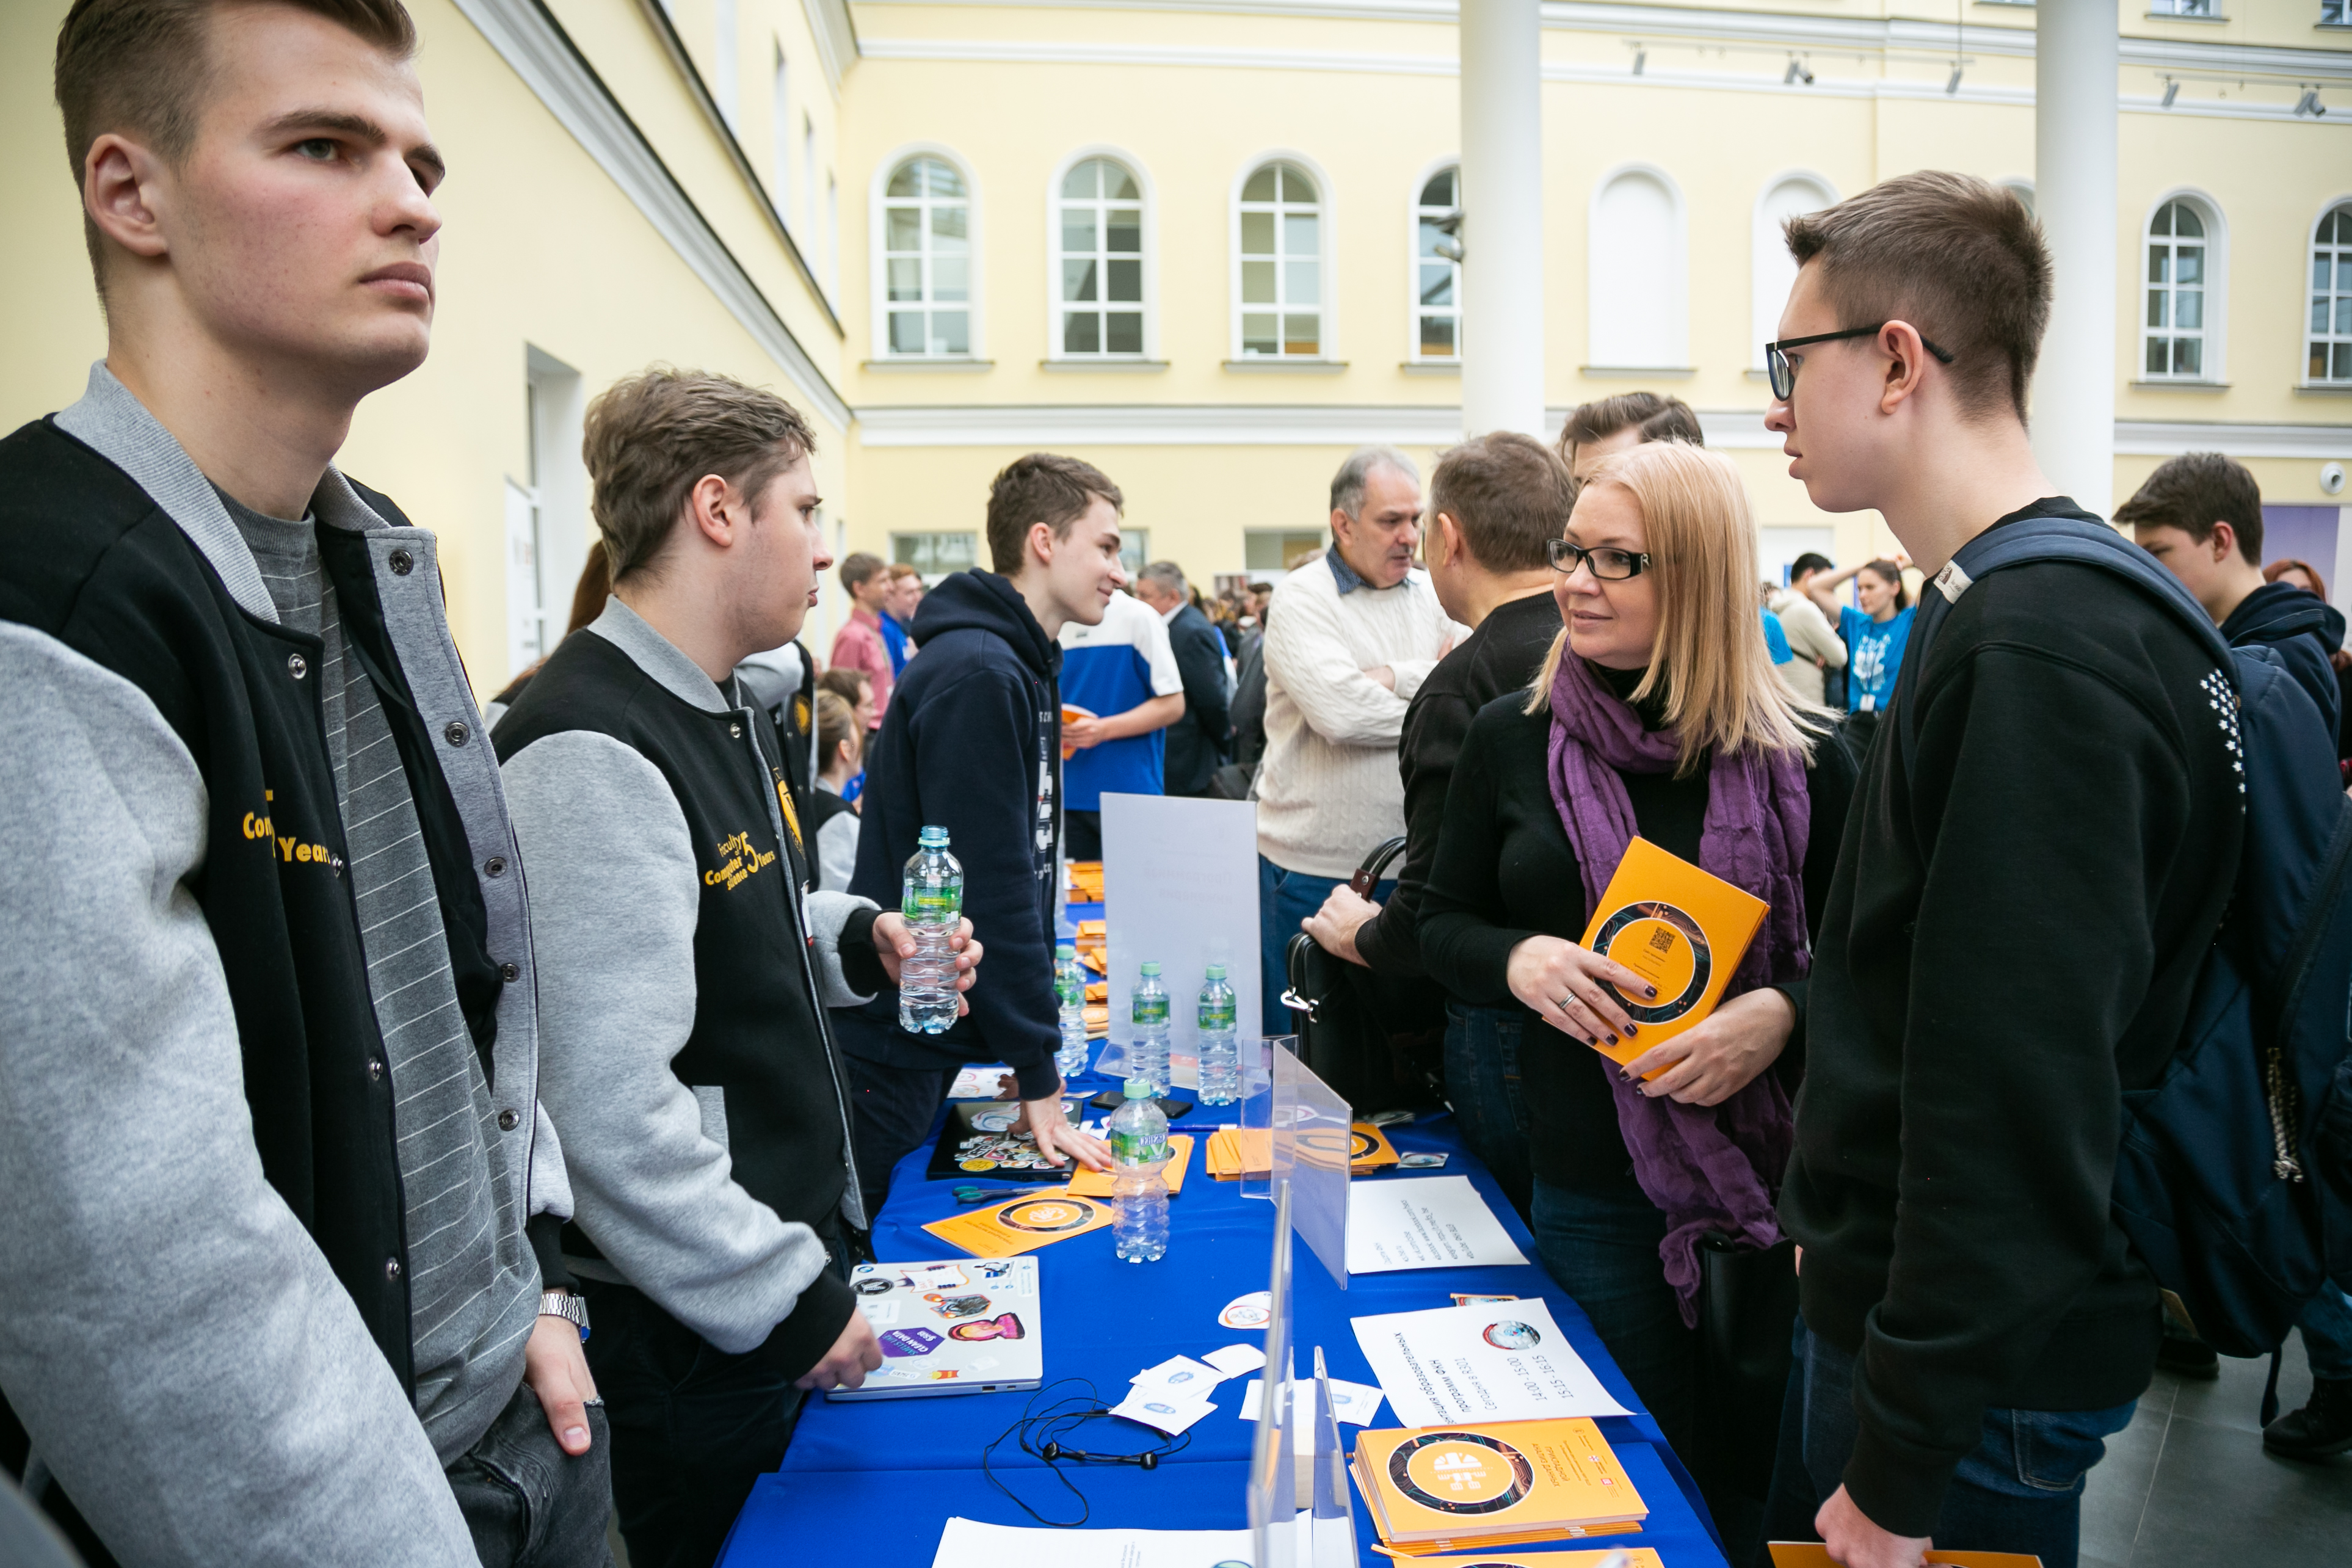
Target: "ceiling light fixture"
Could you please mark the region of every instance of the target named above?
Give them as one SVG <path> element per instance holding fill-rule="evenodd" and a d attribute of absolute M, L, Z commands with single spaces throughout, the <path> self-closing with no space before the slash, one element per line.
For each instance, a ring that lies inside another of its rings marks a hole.
<path fill-rule="evenodd" d="M 1803 60 L 1792 55 L 1790 58 L 1787 69 L 1784 75 L 1784 85 L 1792 85 L 1800 83 L 1809 86 L 1814 83 L 1814 76 Z"/>
<path fill-rule="evenodd" d="M 1959 65 L 1955 64 L 1948 78 L 1945 90 L 1948 96 L 1956 95 L 1963 78 L 1963 69 Z"/>
<path fill-rule="evenodd" d="M 2179 81 L 2176 79 L 2167 78 L 2165 89 L 2161 100 L 2160 107 L 2168 109 L 2173 106 L 2179 89 Z"/>
<path fill-rule="evenodd" d="M 1637 47 L 1633 66 L 1633 75 L 1639 77 L 1643 74 L 1646 59 L 1646 51 Z"/>
<path fill-rule="evenodd" d="M 2319 89 L 2315 87 L 2305 87 L 2293 111 L 2297 116 L 2309 115 L 2315 118 L 2324 116 L 2326 112 L 2326 107 L 2319 102 Z"/>

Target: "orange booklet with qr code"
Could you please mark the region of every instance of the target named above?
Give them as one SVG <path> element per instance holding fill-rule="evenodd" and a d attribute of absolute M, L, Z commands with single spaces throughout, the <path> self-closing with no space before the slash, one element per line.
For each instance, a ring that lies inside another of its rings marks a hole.
<path fill-rule="evenodd" d="M 1624 1066 L 1651 1047 L 1694 1026 L 1710 1015 L 1769 912 L 1766 902 L 1639 837 L 1633 839 L 1593 915 L 1580 945 L 1622 964 L 1657 986 L 1655 998 L 1629 998 L 1612 987 L 1639 1032 L 1614 1046 L 1596 1045 L 1595 1048 Z"/>

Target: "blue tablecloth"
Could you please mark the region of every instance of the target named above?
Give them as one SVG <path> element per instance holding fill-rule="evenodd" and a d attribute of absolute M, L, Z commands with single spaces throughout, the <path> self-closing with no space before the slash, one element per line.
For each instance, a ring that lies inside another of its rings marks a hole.
<path fill-rule="evenodd" d="M 979 1472 L 981 1450 L 1021 1415 L 1031 1394 L 1010 1393 L 846 1404 L 810 1401 L 780 1471 L 759 1481 L 721 1560 L 725 1567 L 815 1563 L 928 1565 L 950 1514 L 1013 1526 L 1037 1523 Z M 1206 1175 L 1197 1145 L 1193 1170 L 1172 1208 L 1170 1254 L 1152 1266 L 1118 1262 L 1108 1227 L 1039 1249 L 1046 1379 L 1088 1378 L 1107 1405 L 1123 1398 L 1131 1374 L 1165 1359 L 1264 1338 L 1219 1326 L 1217 1314 L 1233 1298 L 1266 1288 L 1273 1237 L 1273 1205 Z M 1313 1347 L 1322 1346 L 1331 1376 L 1375 1382 L 1349 1323 L 1355 1316 L 1451 1306 L 1451 1292 L 1540 1295 L 1579 1353 L 1627 1408 L 1640 1405 L 1580 1310 L 1537 1265 L 1352 1276 L 1344 1293 L 1304 1246 L 1296 1248 L 1294 1340 L 1299 1373 L 1311 1373 Z M 1256 1425 L 1238 1418 L 1244 1378 L 1220 1384 L 1214 1413 L 1191 1429 L 1189 1447 L 1151 1473 L 1126 1466 L 1062 1465 L 1091 1505 L 1091 1526 L 1212 1529 L 1244 1527 L 1246 1462 Z M 1646 1413 L 1599 1422 L 1652 1512 L 1641 1536 L 1618 1539 L 1655 1548 L 1669 1568 L 1717 1568 L 1724 1562 L 1688 1476 Z M 926 1182 L 929 1145 L 901 1161 L 873 1237 L 878 1258 L 891 1264 L 962 1257 L 919 1226 L 955 1212 L 949 1182 Z M 1525 1255 L 1536 1257 L 1529 1235 L 1486 1171 L 1464 1149 L 1449 1115 L 1388 1129 L 1400 1152 L 1443 1151 L 1451 1156 L 1442 1173 L 1414 1172 L 1361 1179 L 1406 1180 L 1431 1173 L 1467 1174 Z M 991 1464 L 1030 1505 L 1058 1520 L 1076 1518 L 1077 1504 L 1036 1460 L 1006 1441 Z M 1066 1442 L 1095 1452 L 1136 1452 L 1156 1444 L 1158 1434 L 1118 1420 L 1091 1422 Z M 1356 1530 L 1365 1563 L 1388 1566 L 1370 1547 L 1377 1539 L 1359 1497 Z M 1176 1126 L 1201 1134 L 1234 1114 L 1195 1110 Z M 1091 1073 L 1069 1086 L 1075 1095 L 1113 1086 Z M 1402 1425 L 1384 1401 L 1375 1426 Z"/>

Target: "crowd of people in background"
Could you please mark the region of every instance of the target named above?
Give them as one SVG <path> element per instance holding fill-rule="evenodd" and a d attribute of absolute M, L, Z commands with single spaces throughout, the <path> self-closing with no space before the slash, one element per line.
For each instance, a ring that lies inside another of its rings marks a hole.
<path fill-rule="evenodd" d="M 1348 454 L 1321 497 L 1327 548 L 1207 595 L 1177 563 L 1123 560 L 1124 492 L 1093 463 L 1033 452 L 975 496 L 989 565 L 937 578 L 826 543 L 807 422 L 779 396 L 721 375 L 656 366 L 604 389 L 584 421 L 598 540 L 555 647 L 478 706 L 446 620 L 435 536 L 332 465 L 358 405 L 426 357 L 441 178 L 394 0 L 209 6 L 79 0 L 59 37 L 57 79 L 110 340 L 80 401 L 0 442 L 0 1510 L 35 1504 L 92 1562 L 602 1564 L 612 1511 L 638 1567 L 707 1565 L 811 1393 L 861 1383 L 883 1354 L 846 1278 L 899 1161 L 925 1142 L 961 1066 L 1003 1063 L 1024 1131 L 1051 1162 L 1106 1169 L 1109 1149 L 1065 1112 L 1053 961 L 1067 860 L 1100 853 L 1105 796 L 1162 793 L 1255 802 L 1266 1035 L 1286 1035 L 1284 950 L 1300 931 L 1433 1020 L 1436 1089 L 1699 1485 L 1736 1561 L 1771 1539 L 1821 1539 L 1850 1568 L 1916 1568 L 1932 1541 L 2075 1563 L 2082 1487 L 2158 1365 L 2213 1364 L 2110 1206 L 2124 1107 L 2165 1078 L 2242 870 L 2249 761 L 2223 647 L 2272 671 L 2264 721 L 2341 757 L 2347 626 L 2309 563 L 2269 562 L 2252 476 L 2210 454 L 2166 462 L 2116 513 L 2145 557 L 2049 484 L 2026 441 L 2025 400 L 2050 309 L 2050 257 L 2016 195 L 1968 175 L 1908 174 L 1784 226 L 1797 276 L 1769 354 L 1772 428 L 1818 509 L 1879 512 L 1901 550 L 1845 567 L 1810 553 L 1769 581 L 1741 473 L 1679 400 L 1636 392 L 1575 409 L 1557 441 L 1486 432 L 1420 465 L 1388 445 Z M 1762 900 L 1764 923 L 1703 1023 L 1645 1047 L 1654 989 L 1578 939 L 1635 836 Z M 943 830 L 965 872 L 949 1026 L 902 1027 L 901 868 Z M 2329 1284 L 2297 1303 L 2315 1391 L 2263 1441 L 2303 1459 L 2352 1450 L 2352 1300 Z M 1702 1311 L 1737 1311 L 1789 1361 L 1731 1416 L 1696 1352 Z M 2076 556 L 1995 557 L 2015 539 L 2094 541 L 2171 571 L 2195 610 Z M 848 603 L 823 661 L 803 635 L 829 572 Z M 1722 1253 L 1767 1262 L 1741 1304 L 1710 1295 Z M 1351 886 L 1368 855 L 1400 840 L 1395 876 Z"/>

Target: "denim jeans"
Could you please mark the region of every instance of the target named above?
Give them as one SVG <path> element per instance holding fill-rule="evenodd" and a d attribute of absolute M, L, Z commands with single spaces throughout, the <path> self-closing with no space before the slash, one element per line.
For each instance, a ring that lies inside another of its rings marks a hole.
<path fill-rule="evenodd" d="M 1303 921 L 1317 912 L 1334 888 L 1346 885 L 1349 879 L 1322 877 L 1285 869 L 1260 856 L 1259 905 L 1261 926 L 1262 1021 L 1265 1037 L 1275 1037 L 1297 1033 L 1296 1016 L 1280 1001 L 1287 984 L 1286 952 L 1290 939 L 1301 931 Z M 1394 892 L 1395 883 L 1392 879 L 1375 885 L 1372 900 L 1383 901 Z"/>
<path fill-rule="evenodd" d="M 2022 1552 L 2039 1556 L 2045 1568 L 2077 1568 L 2080 1502 L 2087 1472 L 2105 1456 L 2105 1438 L 2129 1425 L 2137 1401 L 2092 1411 L 1985 1410 L 1979 1444 L 1959 1463 L 1930 1534 L 1939 1550 Z M 1853 1405 L 1853 1358 L 1811 1332 L 1805 1332 L 1801 1363 L 1792 1372 L 1792 1396 L 1802 1383 L 1802 1466 L 1816 1498 L 1826 1500 L 1841 1485 L 1859 1426 Z M 1777 1528 L 1788 1515 L 1777 1495 L 1771 1519 Z"/>
<path fill-rule="evenodd" d="M 1674 1448 L 1688 1451 L 1693 1432 L 1696 1338 L 1684 1324 L 1675 1293 L 1664 1279 L 1659 1247 L 1666 1230 L 1664 1215 L 1629 1179 L 1622 1194 L 1596 1194 L 1534 1181 L 1530 1225 L 1541 1262 L 1553 1279 L 1587 1314 L 1606 1348 Z"/>
<path fill-rule="evenodd" d="M 1480 1006 L 1448 1001 L 1444 1058 L 1447 1100 L 1469 1150 L 1486 1164 L 1523 1218 L 1531 1211 L 1533 1179 L 1529 1144 L 1529 1122 L 1522 1094 L 1517 1054 L 1527 1016 L 1519 1010 Z"/>
<path fill-rule="evenodd" d="M 472 1535 L 478 1556 L 486 1568 L 611 1568 L 606 1526 L 611 1509 L 612 1429 L 602 1400 L 586 1409 L 592 1446 L 585 1455 L 569 1457 L 558 1446 L 538 1397 L 527 1383 L 522 1384 L 486 1434 L 446 1468 L 446 1478 Z"/>
<path fill-rule="evenodd" d="M 2352 1297 L 2331 1285 L 2326 1285 L 2302 1313 L 2299 1325 L 2313 1377 L 2333 1381 L 2352 1380 Z"/>

